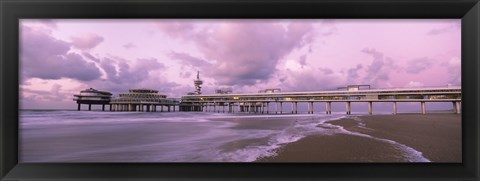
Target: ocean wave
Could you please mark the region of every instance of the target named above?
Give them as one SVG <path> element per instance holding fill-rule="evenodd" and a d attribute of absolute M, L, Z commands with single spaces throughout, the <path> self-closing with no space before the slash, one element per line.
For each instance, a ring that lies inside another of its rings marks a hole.
<path fill-rule="evenodd" d="M 288 116 L 291 117 L 295 117 L 299 118 L 302 117 L 302 119 L 296 119 L 293 125 L 282 130 L 278 132 L 272 133 L 268 141 L 267 145 L 255 146 L 249 146 L 245 148 L 238 149 L 234 151 L 225 153 L 217 153 L 219 156 L 213 160 L 217 161 L 240 162 L 251 162 L 260 159 L 260 158 L 276 156 L 277 154 L 277 149 L 286 144 L 290 143 L 295 142 L 307 136 L 322 133 L 324 130 L 317 127 L 317 125 L 328 121 L 340 119 L 346 116 L 331 115 L 329 116 L 321 115 L 304 115 L 302 116 Z"/>
<path fill-rule="evenodd" d="M 388 139 L 375 137 L 370 135 L 357 132 L 347 131 L 344 127 L 327 123 L 324 122 L 323 125 L 327 125 L 331 127 L 337 128 L 338 129 L 333 129 L 333 133 L 330 134 L 336 134 L 341 133 L 350 135 L 363 137 L 372 139 L 383 142 L 388 143 L 392 145 L 399 150 L 402 151 L 403 155 L 402 156 L 408 160 L 406 161 L 413 162 L 431 162 L 429 159 L 423 156 L 423 153 L 408 146 L 404 144 L 391 140 Z M 357 126 L 361 128 L 372 130 L 371 128 L 367 128 L 364 122 L 362 122 L 361 118 L 355 116 L 351 116 L 349 117 L 353 120 L 357 121 Z"/>

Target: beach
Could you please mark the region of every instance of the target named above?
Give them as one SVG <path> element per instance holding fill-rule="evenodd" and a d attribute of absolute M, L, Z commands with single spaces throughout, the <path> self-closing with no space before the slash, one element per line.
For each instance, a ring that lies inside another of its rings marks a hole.
<path fill-rule="evenodd" d="M 295 114 L 273 115 L 247 114 L 190 113 L 178 112 L 167 113 L 105 112 L 59 111 L 22 111 L 20 115 L 19 153 L 21 162 L 250 162 L 254 161 L 267 162 L 426 162 L 461 162 L 461 115 L 436 113 L 424 115 L 414 114 L 388 115 L 346 115 L 338 113 L 330 115 L 320 114 Z"/>
<path fill-rule="evenodd" d="M 462 161 L 461 148 L 462 144 L 461 140 L 461 115 L 448 113 L 422 114 L 377 115 L 351 116 L 336 120 L 324 122 L 336 126 L 341 126 L 346 131 L 335 134 L 328 135 L 322 134 L 308 136 L 292 143 L 286 144 L 276 150 L 277 155 L 275 156 L 257 159 L 260 162 L 405 162 L 428 161 L 434 162 L 457 163 Z M 325 127 L 325 123 L 318 126 Z M 409 155 L 404 153 L 409 151 Z"/>

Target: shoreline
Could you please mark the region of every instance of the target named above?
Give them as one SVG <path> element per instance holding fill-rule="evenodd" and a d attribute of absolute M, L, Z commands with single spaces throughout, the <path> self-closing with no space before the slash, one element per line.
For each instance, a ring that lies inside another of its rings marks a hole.
<path fill-rule="evenodd" d="M 405 156 L 405 150 L 399 149 L 399 145 L 403 145 L 412 148 L 408 149 L 414 157 L 425 158 L 432 162 L 455 163 L 461 163 L 462 159 L 461 118 L 461 114 L 442 113 L 426 114 L 427 115 L 417 114 L 377 115 L 366 115 L 350 116 L 337 120 L 325 121 L 326 124 L 343 127 L 346 131 L 345 133 L 336 133 L 332 135 L 323 135 L 323 134 L 307 136 L 295 142 L 283 145 L 276 150 L 277 155 L 272 157 L 258 158 L 256 162 L 413 162 L 419 162 L 411 159 L 412 156 Z M 388 140 L 399 143 L 395 145 L 381 140 Z M 322 128 L 326 125 L 319 124 L 318 127 Z"/>

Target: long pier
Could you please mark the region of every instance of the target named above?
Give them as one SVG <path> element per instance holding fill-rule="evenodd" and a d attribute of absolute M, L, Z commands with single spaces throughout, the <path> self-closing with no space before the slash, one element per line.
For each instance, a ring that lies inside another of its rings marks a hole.
<path fill-rule="evenodd" d="M 351 90 L 320 91 L 300 92 L 284 92 L 262 93 L 232 94 L 189 95 L 181 97 L 181 102 L 179 106 L 180 111 L 228 112 L 229 113 L 240 112 L 269 114 L 275 112 L 275 114 L 283 114 L 283 108 L 284 104 L 290 104 L 292 114 L 298 114 L 298 103 L 307 103 L 308 110 L 308 114 L 314 114 L 314 103 L 325 103 L 325 113 L 330 115 L 332 111 L 331 104 L 334 102 L 345 102 L 345 114 L 351 114 L 351 103 L 364 102 L 368 103 L 368 113 L 373 114 L 373 103 L 378 102 L 392 102 L 392 113 L 397 115 L 397 102 L 419 102 L 422 115 L 426 113 L 426 102 L 451 102 L 453 107 L 453 112 L 457 114 L 461 114 L 461 98 L 462 96 L 460 87 L 446 87 L 444 88 L 407 88 L 385 89 Z M 270 104 L 275 104 L 275 110 L 270 110 Z"/>

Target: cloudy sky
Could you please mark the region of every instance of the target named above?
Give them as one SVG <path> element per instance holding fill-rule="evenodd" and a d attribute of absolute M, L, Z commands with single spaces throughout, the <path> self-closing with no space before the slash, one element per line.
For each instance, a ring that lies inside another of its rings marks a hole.
<path fill-rule="evenodd" d="M 117 95 L 131 88 L 147 88 L 156 89 L 170 97 L 179 97 L 194 90 L 193 81 L 198 70 L 204 82 L 203 93 L 212 93 L 217 88 L 233 88 L 235 93 L 256 92 L 261 89 L 270 88 L 280 88 L 285 91 L 330 90 L 349 84 L 369 84 L 376 88 L 401 87 L 420 87 L 460 85 L 460 55 L 461 47 L 460 20 L 100 20 L 20 20 L 20 104 L 22 109 L 51 108 L 76 108 L 72 95 L 90 87 L 111 92 Z"/>

